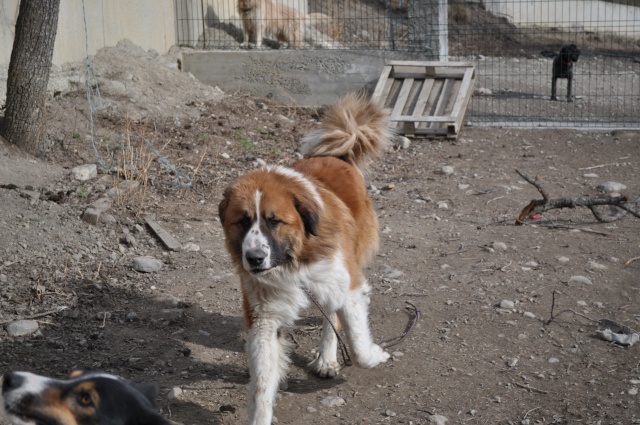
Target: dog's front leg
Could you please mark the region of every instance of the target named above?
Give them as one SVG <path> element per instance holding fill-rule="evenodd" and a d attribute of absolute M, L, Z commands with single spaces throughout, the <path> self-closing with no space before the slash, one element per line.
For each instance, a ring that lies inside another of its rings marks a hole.
<path fill-rule="evenodd" d="M 552 82 L 551 99 L 552 101 L 556 101 L 557 99 L 556 95 L 557 85 L 556 87 L 557 81 L 557 77 L 553 76 L 555 77 L 552 77 Z"/>
<path fill-rule="evenodd" d="M 345 328 L 352 349 L 357 363 L 360 367 L 367 368 L 372 368 L 381 363 L 385 362 L 390 358 L 390 354 L 385 351 L 378 345 L 373 343 L 368 321 L 368 295 L 362 290 L 368 286 L 363 284 L 363 288 L 349 291 L 347 297 L 347 301 L 343 307 L 338 310 L 338 315 Z"/>
<path fill-rule="evenodd" d="M 247 351 L 249 358 L 250 376 L 249 395 L 248 399 L 249 405 L 249 416 L 251 425 L 270 425 L 272 420 L 274 403 L 279 383 L 283 375 L 288 361 L 282 345 L 278 339 L 278 324 L 275 320 L 255 319 L 250 329 L 247 342 Z"/>
<path fill-rule="evenodd" d="M 570 73 L 567 78 L 567 102 L 573 102 L 572 97 L 572 76 Z"/>
<path fill-rule="evenodd" d="M 309 365 L 310 369 L 319 376 L 323 378 L 333 378 L 337 376 L 340 369 L 340 365 L 337 360 L 337 337 L 333 328 L 326 317 L 323 322 L 322 341 L 316 357 Z M 339 333 L 339 324 L 337 321 L 337 315 L 330 313 L 328 315 Z"/>

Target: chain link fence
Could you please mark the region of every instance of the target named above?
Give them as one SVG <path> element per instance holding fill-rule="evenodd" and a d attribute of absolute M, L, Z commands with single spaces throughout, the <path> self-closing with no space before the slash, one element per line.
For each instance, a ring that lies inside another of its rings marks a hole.
<path fill-rule="evenodd" d="M 263 50 L 296 49 L 313 50 L 317 49 L 392 52 L 395 60 L 404 52 L 421 52 L 426 60 L 472 61 L 476 63 L 476 91 L 468 109 L 467 120 L 478 125 L 640 127 L 640 0 L 599 1 L 595 0 L 483 0 L 476 1 L 447 0 L 176 0 L 176 12 L 179 43 L 201 49 L 237 50 L 259 48 Z M 574 44 L 579 53 L 574 63 L 559 55 L 561 48 Z M 552 100 L 553 62 L 564 60 L 557 73 L 557 101 Z M 568 98 L 568 74 L 572 74 L 572 96 Z"/>

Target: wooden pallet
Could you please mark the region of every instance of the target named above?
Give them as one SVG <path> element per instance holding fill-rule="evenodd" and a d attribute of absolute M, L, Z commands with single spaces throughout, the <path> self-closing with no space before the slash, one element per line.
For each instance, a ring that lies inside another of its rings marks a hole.
<path fill-rule="evenodd" d="M 373 95 L 373 99 L 379 101 L 392 110 L 390 120 L 397 133 L 409 136 L 444 136 L 450 138 L 456 138 L 461 127 L 475 82 L 475 67 L 473 63 L 467 62 L 390 61 L 385 65 Z"/>

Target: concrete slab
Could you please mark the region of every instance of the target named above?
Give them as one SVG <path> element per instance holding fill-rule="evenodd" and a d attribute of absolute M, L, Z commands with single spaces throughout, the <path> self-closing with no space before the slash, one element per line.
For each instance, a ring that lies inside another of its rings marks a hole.
<path fill-rule="evenodd" d="M 318 50 L 309 51 L 293 50 L 263 50 L 261 51 L 216 51 L 184 52 L 182 60 L 183 71 L 192 73 L 197 79 L 207 84 L 220 87 L 225 93 L 244 92 L 305 106 L 319 106 L 331 103 L 348 92 L 364 89 L 373 91 L 386 60 L 424 60 L 425 56 L 419 53 L 372 51 Z"/>

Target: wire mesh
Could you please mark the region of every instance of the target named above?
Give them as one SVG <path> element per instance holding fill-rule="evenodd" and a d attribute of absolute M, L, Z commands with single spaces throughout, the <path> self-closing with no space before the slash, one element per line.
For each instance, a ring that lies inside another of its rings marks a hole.
<path fill-rule="evenodd" d="M 299 49 L 368 50 L 402 52 L 422 52 L 427 60 L 472 61 L 476 64 L 476 89 L 467 113 L 468 120 L 477 123 L 536 126 L 640 126 L 640 0 L 481 0 L 475 1 L 447 0 L 177 0 L 176 11 L 179 43 L 202 49 L 253 49 L 259 47 L 264 50 Z M 551 101 L 553 63 L 562 48 L 573 43 L 580 52 L 577 62 L 572 62 L 572 97 L 567 97 L 568 82 L 566 70 L 557 80 L 557 101 Z M 437 16 L 443 10 L 447 10 L 447 17 Z M 445 47 L 438 51 L 438 39 Z M 249 37 L 245 46 L 245 31 Z M 447 6 L 438 10 L 439 3 Z"/>

